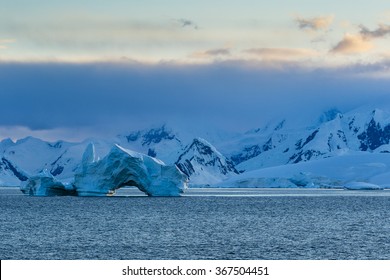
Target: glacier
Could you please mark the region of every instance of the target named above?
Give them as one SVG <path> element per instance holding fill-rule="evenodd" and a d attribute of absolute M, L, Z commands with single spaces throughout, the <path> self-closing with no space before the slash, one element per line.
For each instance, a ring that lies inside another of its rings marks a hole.
<path fill-rule="evenodd" d="M 339 156 L 297 163 L 264 168 L 243 173 L 221 183 L 213 185 L 215 187 L 234 187 L 239 188 L 246 187 L 259 188 L 263 187 L 282 188 L 295 188 L 299 187 L 312 188 L 333 188 L 356 189 L 368 189 L 377 190 L 385 188 L 390 188 L 390 156 L 386 153 L 349 152 Z"/>
<path fill-rule="evenodd" d="M 46 170 L 37 175 L 32 176 L 22 183 L 20 188 L 23 193 L 36 196 L 74 195 L 81 196 L 102 196 L 114 194 L 116 189 L 126 186 L 135 186 L 149 196 L 179 196 L 187 187 L 187 176 L 180 171 L 175 165 L 172 166 L 166 165 L 161 161 L 152 157 L 126 149 L 118 145 L 114 145 L 105 157 L 101 159 L 96 155 L 94 143 L 90 143 L 85 150 L 82 157 L 82 161 L 75 174 L 72 183 L 65 183 L 58 180 Z"/>

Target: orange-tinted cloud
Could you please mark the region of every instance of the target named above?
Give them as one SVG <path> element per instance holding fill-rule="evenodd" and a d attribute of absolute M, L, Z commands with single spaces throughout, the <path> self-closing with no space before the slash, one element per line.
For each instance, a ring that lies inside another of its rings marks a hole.
<path fill-rule="evenodd" d="M 253 49 L 248 49 L 244 51 L 246 53 L 257 56 L 263 60 L 289 60 L 306 58 L 311 57 L 318 55 L 319 54 L 315 51 L 310 49 L 292 48 L 251 48 Z"/>
<path fill-rule="evenodd" d="M 363 53 L 371 50 L 374 46 L 372 42 L 375 39 L 382 38 L 390 34 L 390 25 L 379 24 L 378 28 L 373 30 L 369 30 L 368 28 L 363 25 L 359 26 L 360 30 L 358 34 L 345 34 L 343 39 L 334 47 L 331 50 L 332 53 L 345 54 L 352 54 Z"/>
<path fill-rule="evenodd" d="M 353 54 L 362 53 L 371 50 L 373 47 L 373 45 L 370 40 L 369 40 L 360 34 L 345 34 L 344 38 L 334 47 L 331 50 L 332 53 L 345 54 Z"/>
<path fill-rule="evenodd" d="M 307 18 L 297 17 L 295 20 L 298 25 L 299 28 L 303 30 L 310 30 L 315 31 L 323 29 L 327 29 L 333 21 L 334 16 L 318 16 L 320 17 Z"/>

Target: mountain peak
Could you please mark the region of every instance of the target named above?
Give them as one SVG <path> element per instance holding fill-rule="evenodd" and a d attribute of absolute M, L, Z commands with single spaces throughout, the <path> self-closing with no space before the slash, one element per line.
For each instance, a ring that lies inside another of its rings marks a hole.
<path fill-rule="evenodd" d="M 206 182 L 211 183 L 215 183 L 227 178 L 227 176 L 234 174 L 238 174 L 238 172 L 235 168 L 233 162 L 224 156 L 211 144 L 207 141 L 201 138 L 195 138 L 192 142 L 179 157 L 176 164 L 180 170 L 190 178 L 190 183 L 202 183 Z"/>
<path fill-rule="evenodd" d="M 321 123 L 324 123 L 330 121 L 331 121 L 337 118 L 341 118 L 343 116 L 341 112 L 341 111 L 336 108 L 332 108 L 328 110 L 324 112 L 323 112 L 319 119 L 320 124 Z"/>
<path fill-rule="evenodd" d="M 165 123 L 164 125 L 158 128 L 151 129 L 145 133 L 142 137 L 143 138 L 142 145 L 148 145 L 152 143 L 159 143 L 164 140 L 171 140 L 175 138 L 175 136 L 172 131 L 173 130 L 167 129 Z"/>

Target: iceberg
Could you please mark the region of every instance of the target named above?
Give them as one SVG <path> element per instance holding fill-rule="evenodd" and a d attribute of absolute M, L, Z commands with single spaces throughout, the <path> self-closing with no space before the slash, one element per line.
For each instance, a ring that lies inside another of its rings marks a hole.
<path fill-rule="evenodd" d="M 188 179 L 186 175 L 180 171 L 176 165 L 170 166 L 166 165 L 161 161 L 152 157 L 125 149 L 118 145 L 115 145 L 106 156 L 100 159 L 96 156 L 94 144 L 90 143 L 87 147 L 83 155 L 81 164 L 75 174 L 73 181 L 70 183 L 64 183 L 58 180 L 46 170 L 35 176 L 28 178 L 27 181 L 22 183 L 20 188 L 23 193 L 36 196 L 76 195 L 79 196 L 101 196 L 114 194 L 115 190 L 124 186 L 135 186 L 145 193 L 150 196 L 179 196 L 187 187 Z"/>
<path fill-rule="evenodd" d="M 350 182 L 344 185 L 345 190 L 346 189 L 351 190 L 383 190 L 384 188 L 375 184 L 364 182 Z"/>
<path fill-rule="evenodd" d="M 150 196 L 179 196 L 187 187 L 187 176 L 178 169 L 176 165 L 170 166 L 165 165 L 162 161 L 143 154 L 128 150 L 116 144 L 105 157 L 99 160 L 96 158 L 93 144 L 89 144 L 85 151 L 80 169 L 75 175 L 74 184 L 79 196 L 111 195 L 115 190 L 124 186 L 135 186 L 145 193 Z"/>
<path fill-rule="evenodd" d="M 20 188 L 23 193 L 34 196 L 57 196 L 76 195 L 77 193 L 73 185 L 71 184 L 66 184 L 59 181 L 51 174 L 47 170 L 43 170 L 42 172 L 35 176 L 30 177 L 26 181 L 22 182 Z"/>

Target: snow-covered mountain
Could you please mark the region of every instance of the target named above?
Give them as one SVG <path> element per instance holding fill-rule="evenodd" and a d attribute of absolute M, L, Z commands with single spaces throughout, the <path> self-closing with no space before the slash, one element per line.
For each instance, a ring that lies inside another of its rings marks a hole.
<path fill-rule="evenodd" d="M 192 143 L 186 147 L 184 151 L 179 157 L 176 164 L 180 170 L 190 178 L 193 184 L 209 184 L 219 182 L 233 174 L 238 174 L 238 172 L 235 168 L 233 162 L 221 154 L 215 147 L 205 140 L 201 138 L 197 138 L 192 141 Z"/>
<path fill-rule="evenodd" d="M 390 155 L 383 153 L 374 153 L 350 151 L 343 155 L 308 161 L 265 168 L 246 172 L 214 185 L 222 187 L 250 187 L 254 188 L 269 187 L 281 188 L 312 187 L 332 188 L 339 187 L 347 187 L 352 185 L 356 188 L 366 188 L 368 184 L 372 188 L 390 188 Z"/>
<path fill-rule="evenodd" d="M 180 135 L 172 129 L 167 127 L 165 124 L 159 127 L 154 127 L 149 129 L 134 131 L 127 134 L 122 134 L 118 135 L 116 141 L 120 143 L 123 147 L 146 154 L 150 156 L 158 158 L 164 161 L 165 163 L 170 164 L 174 163 L 176 161 L 185 145 L 182 140 Z"/>
<path fill-rule="evenodd" d="M 288 125 L 289 120 L 284 120 L 278 123 L 269 125 L 264 128 L 251 131 L 245 134 L 243 138 L 239 139 L 232 145 L 224 149 L 232 151 L 229 155 L 235 164 L 237 169 L 241 171 L 247 171 L 280 165 L 291 164 L 342 155 L 348 151 L 386 152 L 390 150 L 388 146 L 390 139 L 390 113 L 378 109 L 367 111 L 354 111 L 344 114 L 334 110 L 326 112 L 322 115 L 317 123 L 301 127 L 293 127 Z"/>
<path fill-rule="evenodd" d="M 287 168 L 298 170 L 300 166 L 304 167 L 329 158 L 335 158 L 328 162 L 336 163 L 338 159 L 343 159 L 340 168 L 354 168 L 353 161 L 349 166 L 345 156 L 353 156 L 357 155 L 370 160 L 372 166 L 378 166 L 390 151 L 390 110 L 360 108 L 352 111 L 343 113 L 335 108 L 322 113 L 317 119 L 300 122 L 293 118 L 280 119 L 265 126 L 242 133 L 227 133 L 215 130 L 195 129 L 190 126 L 178 128 L 173 126 L 163 125 L 107 137 L 107 139 L 88 139 L 79 143 L 72 143 L 63 141 L 47 142 L 36 138 L 28 137 L 14 142 L 8 138 L 0 141 L 0 185 L 17 185 L 30 176 L 35 175 L 45 169 L 54 176 L 62 180 L 73 177 L 80 165 L 83 152 L 89 143 L 93 142 L 96 148 L 96 154 L 101 158 L 105 156 L 113 144 L 118 144 L 127 149 L 133 150 L 162 160 L 167 164 L 175 164 L 189 177 L 192 184 L 211 184 L 223 181 L 230 182 L 236 178 L 248 179 L 247 175 L 265 177 L 264 172 L 270 168 L 281 171 L 280 178 Z M 363 155 L 377 155 L 381 155 L 377 157 L 363 157 Z M 330 176 L 325 172 L 323 176 Z"/>
<path fill-rule="evenodd" d="M 99 156 L 104 156 L 110 149 L 110 142 L 96 139 L 89 139 L 80 143 L 73 143 L 62 141 L 58 141 L 54 143 L 31 137 L 28 137 L 14 142 L 10 139 L 6 139 L 0 142 L 0 184 L 4 186 L 11 185 L 19 185 L 20 181 L 25 181 L 30 176 L 40 173 L 45 169 L 52 175 L 60 179 L 65 180 L 73 177 L 77 169 L 81 162 L 82 156 L 85 149 L 90 142 L 94 143 Z"/>

